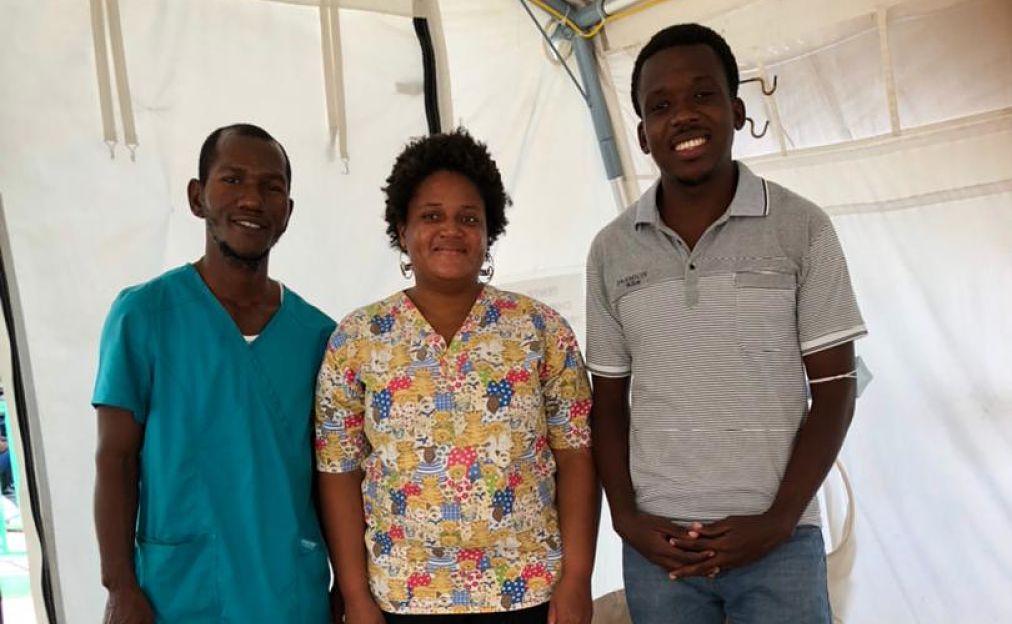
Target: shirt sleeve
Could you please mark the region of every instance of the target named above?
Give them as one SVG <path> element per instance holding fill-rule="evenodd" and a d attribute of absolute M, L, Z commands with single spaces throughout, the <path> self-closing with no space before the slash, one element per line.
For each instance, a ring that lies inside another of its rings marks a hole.
<path fill-rule="evenodd" d="M 594 243 L 588 258 L 586 273 L 586 299 L 588 368 L 592 374 L 602 377 L 617 378 L 628 377 L 631 373 L 631 357 L 629 353 L 622 326 L 611 304 L 605 287 L 603 269 L 596 257 L 597 242 Z"/>
<path fill-rule="evenodd" d="M 358 470 L 370 452 L 370 447 L 364 429 L 365 405 L 365 389 L 360 377 L 358 356 L 359 342 L 353 338 L 353 322 L 346 318 L 332 335 L 328 343 L 318 377 L 315 404 L 315 452 L 317 469 L 321 472 L 340 473 Z"/>
<path fill-rule="evenodd" d="M 831 221 L 823 214 L 824 221 L 820 222 L 803 258 L 797 305 L 798 331 L 801 353 L 806 355 L 852 341 L 867 333 L 853 290 L 845 258 Z"/>
<path fill-rule="evenodd" d="M 539 369 L 548 434 L 548 442 L 551 449 L 566 449 L 585 448 L 590 446 L 589 414 L 591 405 L 591 392 L 586 370 L 576 337 L 569 325 L 556 311 L 548 309 L 545 314 L 544 356 Z"/>
<path fill-rule="evenodd" d="M 150 352 L 149 327 L 150 317 L 134 306 L 128 292 L 119 295 L 112 305 L 103 328 L 100 342 L 98 370 L 92 400 L 93 407 L 105 406 L 118 408 L 130 411 L 137 422 L 144 424 L 147 419 L 153 375 L 153 359 Z"/>

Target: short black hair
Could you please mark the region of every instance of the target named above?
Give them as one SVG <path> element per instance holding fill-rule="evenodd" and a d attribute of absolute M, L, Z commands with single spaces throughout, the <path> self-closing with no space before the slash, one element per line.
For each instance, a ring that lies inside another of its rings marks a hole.
<path fill-rule="evenodd" d="M 489 246 L 502 234 L 507 223 L 505 208 L 513 203 L 505 190 L 500 173 L 485 144 L 474 139 L 462 126 L 450 132 L 425 136 L 411 140 L 398 156 L 382 190 L 386 196 L 385 218 L 387 225 L 387 233 L 392 247 L 400 249 L 398 227 L 406 223 L 409 203 L 419 185 L 432 174 L 438 171 L 451 171 L 467 177 L 477 188 L 485 206 L 486 232 Z"/>
<path fill-rule="evenodd" d="M 634 109 L 638 117 L 643 118 L 638 99 L 640 78 L 643 66 L 648 59 L 660 51 L 677 46 L 706 45 L 716 53 L 723 67 L 731 96 L 736 98 L 739 84 L 739 73 L 736 59 L 725 39 L 711 28 L 695 23 L 687 23 L 670 26 L 656 33 L 639 53 L 635 61 L 631 83 L 631 97 Z"/>
<path fill-rule="evenodd" d="M 291 187 L 292 175 L 290 161 L 286 151 L 281 143 L 261 127 L 247 123 L 236 123 L 216 129 L 208 135 L 201 147 L 198 164 L 198 179 L 201 184 L 205 184 L 212 164 L 217 155 L 217 147 L 221 136 L 226 133 L 233 133 L 240 136 L 259 139 L 274 143 L 281 150 L 285 164 L 285 175 L 289 188 Z"/>

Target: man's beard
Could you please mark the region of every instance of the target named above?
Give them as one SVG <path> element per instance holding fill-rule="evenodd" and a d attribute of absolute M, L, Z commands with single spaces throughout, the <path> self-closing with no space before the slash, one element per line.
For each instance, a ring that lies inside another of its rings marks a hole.
<path fill-rule="evenodd" d="M 218 237 L 212 231 L 211 235 L 225 259 L 237 264 L 246 269 L 253 271 L 257 270 L 268 256 L 273 245 L 269 246 L 261 252 L 253 255 L 245 255 L 241 254 L 234 249 L 224 240 Z"/>

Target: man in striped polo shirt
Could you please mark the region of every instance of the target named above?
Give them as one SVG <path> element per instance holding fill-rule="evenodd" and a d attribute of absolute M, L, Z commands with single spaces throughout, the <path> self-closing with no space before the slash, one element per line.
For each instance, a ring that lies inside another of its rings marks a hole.
<path fill-rule="evenodd" d="M 865 334 L 843 254 L 828 216 L 812 203 L 757 175 L 731 158 L 733 135 L 745 122 L 744 103 L 737 97 L 738 73 L 735 59 L 723 38 L 703 26 L 687 23 L 662 30 L 641 50 L 633 71 L 632 92 L 641 149 L 652 156 L 662 174 L 658 182 L 595 237 L 587 264 L 588 366 L 594 376 L 594 450 L 616 530 L 624 541 L 623 563 L 627 598 L 634 622 L 721 623 L 830 623 L 824 549 L 815 494 L 838 453 L 853 415 L 855 393 L 853 340 Z"/>

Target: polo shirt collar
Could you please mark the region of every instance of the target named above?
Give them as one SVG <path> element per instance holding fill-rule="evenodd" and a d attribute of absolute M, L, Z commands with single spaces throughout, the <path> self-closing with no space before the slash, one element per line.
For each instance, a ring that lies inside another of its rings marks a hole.
<path fill-rule="evenodd" d="M 769 194 L 766 180 L 756 175 L 745 165 L 737 162 L 739 174 L 737 188 L 733 199 L 727 211 L 728 215 L 734 217 L 766 217 L 769 213 Z"/>
<path fill-rule="evenodd" d="M 738 169 L 738 181 L 735 194 L 725 214 L 729 217 L 766 217 L 769 213 L 769 194 L 766 180 L 754 174 L 747 166 L 740 162 L 736 162 Z M 635 226 L 646 225 L 658 226 L 660 222 L 659 212 L 656 200 L 660 184 L 659 178 L 639 199 L 636 206 Z"/>

